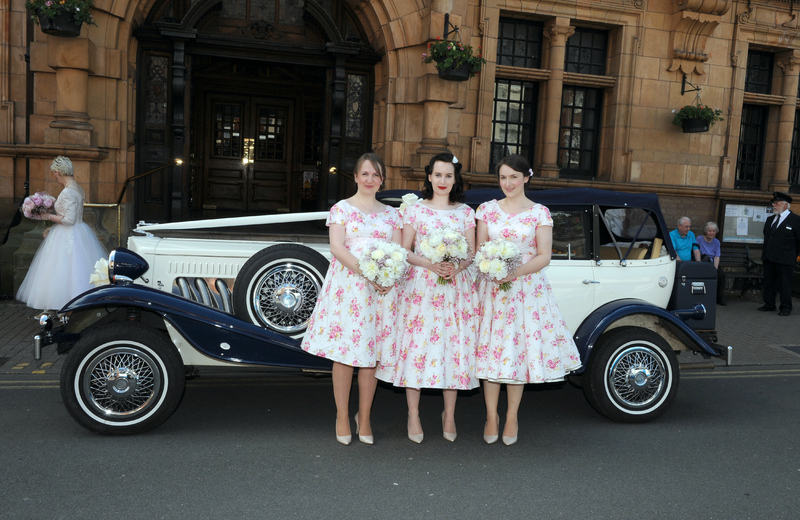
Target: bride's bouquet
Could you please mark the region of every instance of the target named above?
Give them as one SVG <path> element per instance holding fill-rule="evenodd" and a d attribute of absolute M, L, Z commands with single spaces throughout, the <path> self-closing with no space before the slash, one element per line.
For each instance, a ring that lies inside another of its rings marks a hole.
<path fill-rule="evenodd" d="M 521 263 L 521 255 L 518 246 L 512 242 L 500 239 L 486 242 L 481 246 L 475 256 L 475 263 L 481 273 L 492 280 L 497 281 L 507 277 Z M 511 282 L 507 281 L 499 284 L 500 290 L 507 291 L 511 286 Z"/>
<path fill-rule="evenodd" d="M 361 257 L 359 261 L 359 267 L 364 277 L 382 287 L 391 287 L 404 276 L 408 267 L 407 256 L 407 250 L 396 243 L 384 241 L 378 241 L 367 249 Z"/>
<path fill-rule="evenodd" d="M 55 202 L 55 198 L 45 192 L 37 192 L 32 195 L 24 199 L 21 209 L 25 217 L 34 220 L 41 220 L 41 216 L 44 214 L 53 212 L 53 207 Z"/>
<path fill-rule="evenodd" d="M 448 229 L 437 229 L 427 234 L 420 242 L 420 253 L 433 263 L 446 262 L 452 262 L 456 267 L 460 260 L 468 259 L 469 253 L 468 244 L 465 237 L 460 233 L 456 231 Z M 439 276 L 437 280 L 439 284 L 444 285 L 452 281 Z"/>

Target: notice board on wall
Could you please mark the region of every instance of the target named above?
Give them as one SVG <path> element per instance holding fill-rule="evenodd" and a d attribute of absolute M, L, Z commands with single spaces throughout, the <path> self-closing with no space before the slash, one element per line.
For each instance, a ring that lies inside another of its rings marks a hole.
<path fill-rule="evenodd" d="M 725 203 L 724 208 L 724 216 L 721 225 L 721 241 L 731 243 L 750 243 L 763 244 L 763 228 L 766 220 L 772 213 L 772 209 L 767 205 L 756 205 Z"/>

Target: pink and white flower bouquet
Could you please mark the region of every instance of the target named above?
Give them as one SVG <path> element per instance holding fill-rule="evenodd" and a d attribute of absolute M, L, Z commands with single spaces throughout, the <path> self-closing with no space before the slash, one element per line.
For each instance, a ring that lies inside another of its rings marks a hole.
<path fill-rule="evenodd" d="M 459 232 L 449 229 L 437 229 L 427 234 L 420 242 L 420 253 L 433 263 L 446 262 L 452 262 L 456 267 L 460 260 L 468 259 L 469 254 L 469 250 L 466 238 Z M 452 281 L 439 276 L 437 282 L 442 285 L 450 283 Z"/>
<path fill-rule="evenodd" d="M 396 243 L 385 241 L 378 241 L 367 249 L 359 260 L 359 267 L 363 276 L 372 282 L 383 287 L 391 287 L 404 276 L 408 268 L 407 255 L 407 250 Z"/>
<path fill-rule="evenodd" d="M 499 239 L 486 242 L 481 246 L 475 256 L 475 263 L 482 274 L 496 282 L 505 278 L 521 263 L 521 255 L 518 246 L 513 242 L 506 240 Z M 499 284 L 499 288 L 504 291 L 509 290 L 512 282 L 508 281 Z"/>
<path fill-rule="evenodd" d="M 32 195 L 24 199 L 21 210 L 26 218 L 37 220 L 41 220 L 41 216 L 47 213 L 53 213 L 53 207 L 55 202 L 55 198 L 45 192 L 37 192 Z"/>

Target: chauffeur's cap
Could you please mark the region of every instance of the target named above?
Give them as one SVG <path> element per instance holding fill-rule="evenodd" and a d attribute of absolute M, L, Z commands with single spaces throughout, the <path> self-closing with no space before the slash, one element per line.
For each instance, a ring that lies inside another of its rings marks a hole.
<path fill-rule="evenodd" d="M 771 202 L 784 201 L 788 203 L 792 203 L 792 197 L 784 192 L 779 192 L 777 191 L 773 193 L 773 198 L 772 196 Z"/>

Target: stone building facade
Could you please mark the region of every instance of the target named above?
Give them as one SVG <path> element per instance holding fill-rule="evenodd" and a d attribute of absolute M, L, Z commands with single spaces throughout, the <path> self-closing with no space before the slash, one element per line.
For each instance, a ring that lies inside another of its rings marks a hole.
<path fill-rule="evenodd" d="M 353 188 L 349 173 L 358 154 L 371 148 L 383 156 L 388 168 L 387 187 L 418 187 L 429 156 L 447 147 L 465 163 L 466 180 L 473 186 L 493 184 L 493 165 L 507 152 L 528 155 L 535 169 L 534 188 L 584 186 L 659 193 L 668 220 L 687 213 L 697 221 L 718 220 L 725 202 L 765 204 L 773 190 L 793 191 L 800 187 L 800 129 L 798 79 L 800 68 L 800 3 L 789 0 L 237 0 L 94 0 L 94 25 L 84 25 L 78 38 L 47 35 L 30 21 L 22 0 L 0 0 L 0 218 L 9 221 L 26 190 L 57 189 L 46 173 L 49 162 L 59 153 L 71 156 L 88 202 L 110 206 L 95 208 L 96 225 L 111 246 L 137 219 L 170 220 L 207 216 L 325 208 Z M 442 36 L 446 27 L 450 38 L 481 48 L 487 62 L 479 73 L 464 83 L 440 79 L 434 65 L 421 61 L 429 41 Z M 723 118 L 704 133 L 684 133 L 672 123 L 674 109 L 698 102 L 721 109 Z M 21 247 L 28 224 L 14 228 L 0 258 Z"/>

